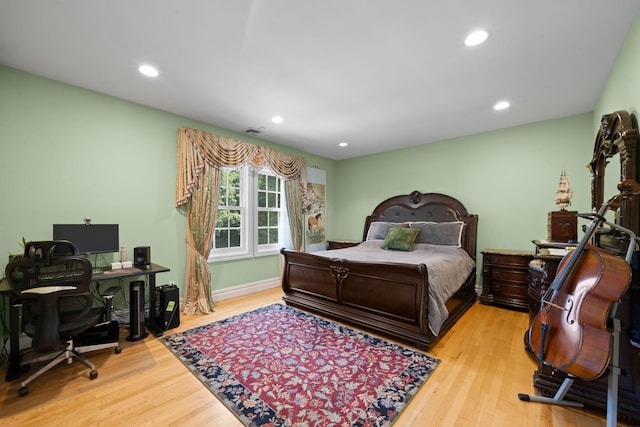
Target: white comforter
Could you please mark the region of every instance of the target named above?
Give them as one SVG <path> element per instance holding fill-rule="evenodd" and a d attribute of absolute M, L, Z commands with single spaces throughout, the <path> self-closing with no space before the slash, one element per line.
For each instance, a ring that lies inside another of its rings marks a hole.
<path fill-rule="evenodd" d="M 356 246 L 342 249 L 314 252 L 312 254 L 326 257 L 347 259 L 352 261 L 369 262 L 373 263 L 388 262 L 408 264 L 426 264 L 428 271 L 429 284 L 428 317 L 428 323 L 432 333 L 437 335 L 449 314 L 445 303 L 462 285 L 474 268 L 474 261 L 463 249 L 453 246 L 447 246 L 415 243 L 412 251 L 385 250 L 381 248 L 383 240 L 368 240 Z"/>

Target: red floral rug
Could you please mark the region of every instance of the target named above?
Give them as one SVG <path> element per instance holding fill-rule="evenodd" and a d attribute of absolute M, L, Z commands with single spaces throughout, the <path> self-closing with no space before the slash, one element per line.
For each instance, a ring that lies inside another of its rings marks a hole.
<path fill-rule="evenodd" d="M 390 425 L 437 366 L 439 360 L 422 353 L 391 343 L 280 304 L 276 304 L 203 326 L 161 338 L 170 350 L 247 426 L 379 426 Z"/>

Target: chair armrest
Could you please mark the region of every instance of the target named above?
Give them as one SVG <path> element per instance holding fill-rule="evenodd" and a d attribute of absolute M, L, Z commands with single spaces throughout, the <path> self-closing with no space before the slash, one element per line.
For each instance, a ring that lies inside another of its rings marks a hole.
<path fill-rule="evenodd" d="M 78 288 L 74 286 L 45 286 L 39 287 L 34 288 L 26 289 L 21 292 L 24 294 L 34 294 L 43 295 L 63 291 L 74 290 Z"/>

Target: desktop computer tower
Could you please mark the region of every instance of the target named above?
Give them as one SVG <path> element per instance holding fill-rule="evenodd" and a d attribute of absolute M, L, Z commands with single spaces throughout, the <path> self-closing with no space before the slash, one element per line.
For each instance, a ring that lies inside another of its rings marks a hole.
<path fill-rule="evenodd" d="M 156 288 L 156 304 L 158 305 L 156 310 L 157 316 L 157 323 L 160 328 L 165 331 L 179 326 L 180 322 L 179 313 L 179 290 L 177 286 L 173 285 L 164 285 Z"/>
<path fill-rule="evenodd" d="M 137 341 L 146 338 L 148 334 L 145 329 L 145 281 L 131 281 L 130 286 L 130 334 L 126 337 L 127 341 Z"/>

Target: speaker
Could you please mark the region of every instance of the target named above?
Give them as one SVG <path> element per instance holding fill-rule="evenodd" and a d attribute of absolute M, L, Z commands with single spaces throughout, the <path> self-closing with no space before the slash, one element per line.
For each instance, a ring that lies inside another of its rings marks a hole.
<path fill-rule="evenodd" d="M 145 281 L 132 281 L 130 284 L 130 335 L 126 337 L 126 341 L 137 341 L 146 338 L 148 334 L 145 329 L 145 311 L 144 307 L 145 301 Z"/>
<path fill-rule="evenodd" d="M 177 286 L 173 285 L 164 285 L 156 288 L 156 302 L 158 305 L 156 312 L 158 314 L 157 321 L 161 329 L 165 331 L 179 326 L 180 322 L 179 311 L 179 290 Z"/>
<path fill-rule="evenodd" d="M 150 246 L 143 246 L 141 247 L 134 247 L 134 266 L 140 269 L 146 270 L 151 269 Z"/>

